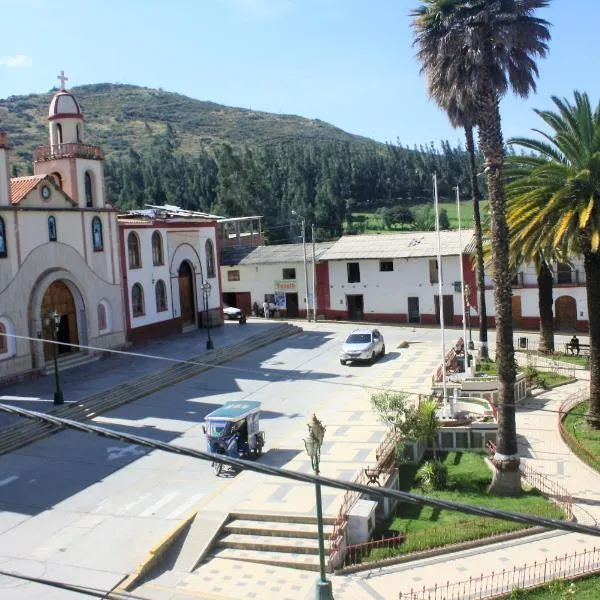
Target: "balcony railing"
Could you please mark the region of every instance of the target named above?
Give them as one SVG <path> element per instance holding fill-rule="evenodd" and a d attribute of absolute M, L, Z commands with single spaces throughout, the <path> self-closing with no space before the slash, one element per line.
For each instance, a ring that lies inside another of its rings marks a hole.
<path fill-rule="evenodd" d="M 94 145 L 78 143 L 66 143 L 47 146 L 41 146 L 34 149 L 34 162 L 41 162 L 65 158 L 80 158 L 96 160 L 102 160 L 104 155 L 100 147 Z"/>

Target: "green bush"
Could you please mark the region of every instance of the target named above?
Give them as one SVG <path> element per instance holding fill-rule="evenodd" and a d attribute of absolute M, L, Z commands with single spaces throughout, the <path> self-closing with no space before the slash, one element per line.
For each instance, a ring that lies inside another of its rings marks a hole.
<path fill-rule="evenodd" d="M 426 461 L 418 470 L 416 474 L 416 479 L 425 491 L 438 490 L 442 490 L 446 488 L 448 479 L 448 470 L 446 464 L 436 460 L 434 461 Z"/>

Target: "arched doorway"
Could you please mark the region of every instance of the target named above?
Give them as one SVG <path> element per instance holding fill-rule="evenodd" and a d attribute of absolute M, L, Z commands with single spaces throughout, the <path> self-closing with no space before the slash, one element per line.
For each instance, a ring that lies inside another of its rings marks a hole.
<path fill-rule="evenodd" d="M 49 323 L 49 315 L 56 311 L 60 316 L 60 320 L 56 334 L 57 341 L 72 344 L 79 344 L 76 303 L 71 292 L 68 287 L 63 281 L 57 280 L 49 286 L 43 296 L 41 308 L 42 336 L 46 339 L 52 339 L 54 324 Z M 76 347 L 58 345 L 57 350 L 59 355 L 79 351 Z M 52 344 L 44 343 L 44 359 L 47 361 L 51 360 L 53 355 Z"/>
<path fill-rule="evenodd" d="M 194 275 L 190 263 L 186 260 L 181 263 L 178 272 L 179 293 L 182 327 L 196 324 L 196 311 L 194 289 Z"/>
<path fill-rule="evenodd" d="M 561 296 L 555 300 L 555 327 L 557 330 L 576 329 L 577 319 L 577 311 L 576 300 L 570 296 Z"/>

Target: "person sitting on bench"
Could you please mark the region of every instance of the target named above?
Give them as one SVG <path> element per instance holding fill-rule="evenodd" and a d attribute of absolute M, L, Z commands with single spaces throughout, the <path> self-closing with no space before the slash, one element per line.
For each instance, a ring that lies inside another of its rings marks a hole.
<path fill-rule="evenodd" d="M 580 345 L 579 340 L 575 334 L 574 334 L 569 343 L 568 346 L 570 349 L 572 354 L 580 355 Z"/>

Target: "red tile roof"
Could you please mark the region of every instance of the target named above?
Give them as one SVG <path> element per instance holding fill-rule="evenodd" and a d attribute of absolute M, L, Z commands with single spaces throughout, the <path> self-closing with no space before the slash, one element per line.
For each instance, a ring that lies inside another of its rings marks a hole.
<path fill-rule="evenodd" d="M 35 175 L 33 176 L 19 177 L 10 179 L 11 204 L 15 205 L 20 203 L 40 182 L 46 178 L 46 175 Z"/>

